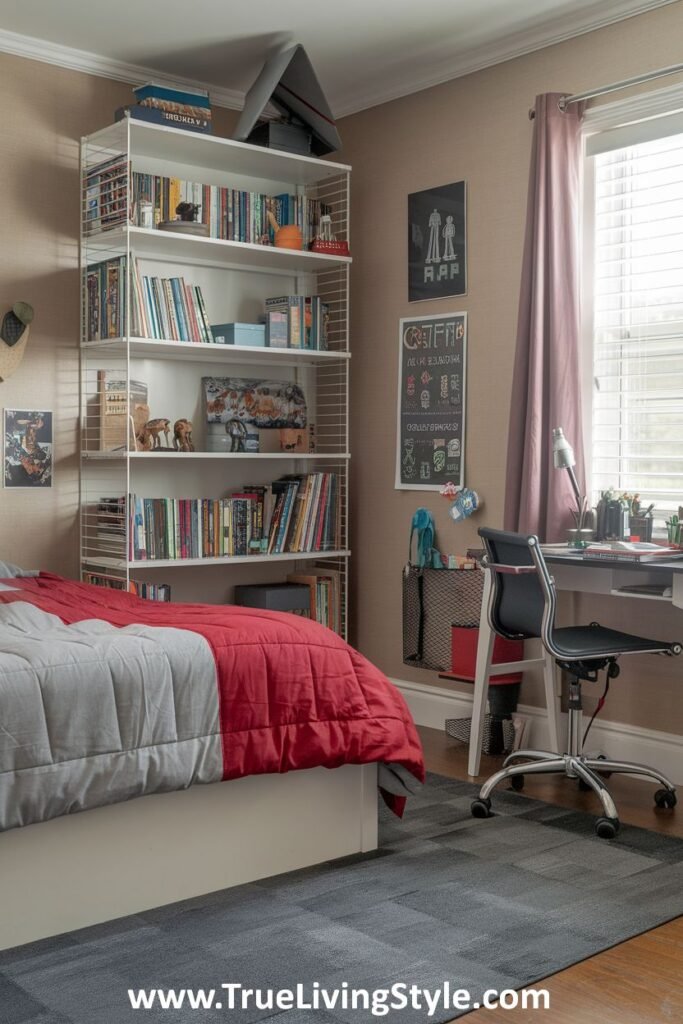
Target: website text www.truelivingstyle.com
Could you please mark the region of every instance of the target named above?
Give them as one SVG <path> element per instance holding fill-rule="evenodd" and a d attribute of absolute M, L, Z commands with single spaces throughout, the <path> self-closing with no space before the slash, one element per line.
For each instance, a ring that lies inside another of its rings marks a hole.
<path fill-rule="evenodd" d="M 218 989 L 189 988 L 128 990 L 129 1005 L 135 1010 L 169 1010 L 188 1009 L 224 1011 L 257 1010 L 298 1010 L 307 1011 L 362 1010 L 382 1018 L 390 1012 L 405 1010 L 424 1011 L 427 1020 L 441 1010 L 459 1012 L 483 1008 L 546 1010 L 551 1006 L 547 989 L 519 989 L 487 990 L 479 997 L 473 997 L 469 991 L 446 982 L 435 988 L 426 988 L 404 982 L 396 982 L 387 987 L 373 989 L 350 986 L 347 982 L 333 988 L 326 988 L 317 982 L 296 984 L 293 988 L 250 988 L 235 982 L 222 983 Z"/>

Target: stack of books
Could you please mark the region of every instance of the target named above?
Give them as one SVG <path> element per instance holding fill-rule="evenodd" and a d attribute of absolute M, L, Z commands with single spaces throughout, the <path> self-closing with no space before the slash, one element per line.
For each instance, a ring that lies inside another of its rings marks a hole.
<path fill-rule="evenodd" d="M 265 194 L 187 181 L 173 177 L 162 177 L 136 172 L 132 176 L 132 201 L 134 210 L 139 210 L 142 200 L 152 202 L 154 224 L 175 219 L 177 206 L 183 201 L 200 206 L 202 223 L 209 225 L 209 237 L 231 241 L 273 244 L 274 230 L 268 219 L 268 212 L 274 213 L 278 224 L 297 224 L 302 230 L 304 248 L 308 248 L 314 237 L 322 214 L 328 211 L 328 207 L 319 201 L 302 196 L 269 196 Z M 289 220 L 279 219 L 276 212 L 286 205 Z"/>
<path fill-rule="evenodd" d="M 640 563 L 677 558 L 683 557 L 683 552 L 680 548 L 648 542 L 615 541 L 591 544 L 581 552 L 584 558 L 611 560 L 617 560 L 625 562 Z"/>
<path fill-rule="evenodd" d="M 328 349 L 329 339 L 329 305 L 323 302 L 320 296 L 289 295 L 266 299 L 266 344 L 273 348 L 292 348 L 324 351 Z"/>
<path fill-rule="evenodd" d="M 114 118 L 118 121 L 127 116 L 150 123 L 208 133 L 212 131 L 212 115 L 209 94 L 207 90 L 185 86 L 177 88 L 152 82 L 149 82 L 133 90 L 138 103 L 117 110 Z"/>
<path fill-rule="evenodd" d="M 332 473 L 316 473 L 307 475 L 286 477 L 267 486 L 247 486 L 229 497 L 197 499 L 147 498 L 131 495 L 129 504 L 130 526 L 129 557 L 133 560 L 195 559 L 216 557 L 299 552 L 323 552 L 338 549 L 340 532 L 338 477 Z"/>

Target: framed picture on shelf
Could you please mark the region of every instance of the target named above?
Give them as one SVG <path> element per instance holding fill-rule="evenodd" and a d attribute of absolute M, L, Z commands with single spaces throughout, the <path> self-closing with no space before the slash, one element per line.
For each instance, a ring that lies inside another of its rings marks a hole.
<path fill-rule="evenodd" d="M 292 382 L 230 377 L 205 377 L 203 381 L 207 423 L 229 423 L 235 421 L 260 428 L 279 429 L 297 429 L 307 426 L 307 411 L 305 395 L 300 386 Z"/>
<path fill-rule="evenodd" d="M 466 181 L 459 182 L 408 194 L 408 228 L 409 302 L 420 301 L 451 296 L 467 295 L 466 252 Z"/>
<path fill-rule="evenodd" d="M 399 385 L 397 409 L 396 489 L 437 490 L 450 481 L 458 487 L 464 487 L 465 404 L 466 393 L 467 313 L 462 312 L 432 316 L 405 318 L 399 322 Z"/>
<path fill-rule="evenodd" d="M 5 488 L 48 488 L 52 486 L 53 466 L 53 427 L 52 412 L 44 410 L 26 410 L 4 409 L 4 467 L 3 480 Z"/>

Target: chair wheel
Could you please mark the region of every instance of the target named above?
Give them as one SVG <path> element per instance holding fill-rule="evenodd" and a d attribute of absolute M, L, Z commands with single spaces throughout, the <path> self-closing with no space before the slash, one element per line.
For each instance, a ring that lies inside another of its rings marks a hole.
<path fill-rule="evenodd" d="M 492 816 L 491 806 L 491 802 L 489 798 L 485 799 L 477 798 L 471 803 L 471 813 L 474 818 L 488 818 Z"/>
<path fill-rule="evenodd" d="M 602 817 L 597 819 L 595 827 L 597 836 L 601 838 L 611 840 L 615 838 L 619 831 L 620 823 L 618 819 Z"/>
<path fill-rule="evenodd" d="M 655 803 L 658 808 L 674 808 L 677 803 L 677 797 L 675 791 L 664 788 L 655 791 L 654 798 Z"/>
<path fill-rule="evenodd" d="M 511 776 L 509 780 L 511 788 L 515 791 L 519 792 L 524 789 L 525 782 L 525 778 L 523 774 L 519 774 L 517 775 Z"/>

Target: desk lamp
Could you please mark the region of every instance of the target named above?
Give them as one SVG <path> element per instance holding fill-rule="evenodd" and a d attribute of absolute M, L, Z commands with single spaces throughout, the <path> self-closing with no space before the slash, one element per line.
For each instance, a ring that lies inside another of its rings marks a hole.
<path fill-rule="evenodd" d="M 573 448 L 565 437 L 561 427 L 553 428 L 553 461 L 555 469 L 566 469 L 568 473 L 576 501 L 576 510 L 571 509 L 578 530 L 583 529 L 587 511 L 587 498 L 581 494 L 577 479 L 573 468 L 576 463 Z"/>

